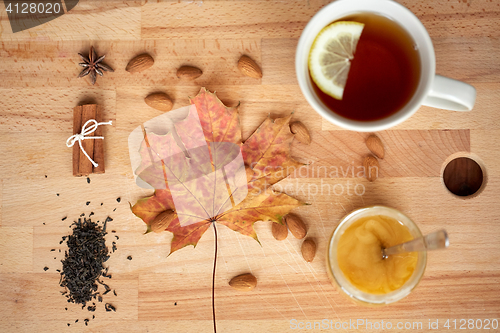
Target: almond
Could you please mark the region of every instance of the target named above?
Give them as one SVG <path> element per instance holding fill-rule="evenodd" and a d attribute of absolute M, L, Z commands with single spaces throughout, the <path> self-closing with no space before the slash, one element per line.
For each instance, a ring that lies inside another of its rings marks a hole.
<path fill-rule="evenodd" d="M 159 93 L 155 93 L 148 95 L 145 99 L 145 103 L 149 106 L 158 110 L 163 111 L 169 111 L 171 110 L 173 106 L 173 102 L 172 101 L 167 94 L 158 92 Z"/>
<path fill-rule="evenodd" d="M 384 147 L 379 137 L 375 135 L 370 135 L 366 140 L 366 145 L 371 152 L 377 157 L 381 159 L 383 159 L 385 155 L 385 152 Z"/>
<path fill-rule="evenodd" d="M 366 157 L 365 158 L 363 162 L 363 163 L 365 175 L 366 178 L 371 182 L 378 178 L 379 167 L 379 163 L 377 159 L 373 156 L 371 155 Z"/>
<path fill-rule="evenodd" d="M 169 225 L 176 217 L 176 213 L 172 210 L 167 210 L 157 215 L 153 221 L 151 223 L 149 227 L 151 230 L 157 233 L 164 231 Z"/>
<path fill-rule="evenodd" d="M 288 234 L 288 229 L 286 225 L 283 220 L 283 224 L 280 224 L 276 222 L 272 222 L 272 233 L 274 238 L 279 241 L 286 239 Z"/>
<path fill-rule="evenodd" d="M 177 77 L 182 79 L 193 80 L 201 76 L 203 73 L 200 69 L 195 67 L 189 66 L 181 66 L 177 71 Z"/>
<path fill-rule="evenodd" d="M 139 55 L 129 61 L 128 65 L 126 67 L 126 71 L 130 72 L 131 73 L 135 73 L 143 71 L 149 68 L 154 64 L 154 60 L 149 54 L 145 53 L 140 55 Z"/>
<path fill-rule="evenodd" d="M 316 250 L 316 245 L 314 241 L 312 239 L 308 238 L 302 244 L 301 249 L 302 255 L 305 261 L 308 262 L 312 262 L 315 256 Z"/>
<path fill-rule="evenodd" d="M 229 285 L 233 288 L 237 290 L 244 291 L 250 291 L 255 288 L 257 284 L 257 280 L 252 274 L 248 273 L 244 274 L 242 274 L 232 278 L 229 283 Z"/>
<path fill-rule="evenodd" d="M 291 132 L 295 135 L 295 137 L 298 141 L 307 145 L 311 144 L 311 138 L 309 132 L 303 123 L 302 123 L 298 121 L 291 124 L 290 127 Z"/>
<path fill-rule="evenodd" d="M 307 233 L 307 229 L 304 223 L 297 215 L 290 213 L 283 217 L 288 228 L 294 237 L 301 239 L 305 237 Z"/>
<path fill-rule="evenodd" d="M 263 76 L 262 72 L 260 68 L 255 62 L 254 60 L 249 57 L 245 55 L 244 55 L 239 59 L 238 63 L 238 67 L 241 73 L 245 75 L 250 77 L 259 79 Z"/>

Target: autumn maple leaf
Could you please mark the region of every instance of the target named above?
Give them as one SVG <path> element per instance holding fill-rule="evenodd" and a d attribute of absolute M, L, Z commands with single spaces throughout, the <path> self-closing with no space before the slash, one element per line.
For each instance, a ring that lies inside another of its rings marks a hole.
<path fill-rule="evenodd" d="M 215 222 L 222 224 L 235 231 L 258 240 L 253 224 L 258 221 L 269 221 L 282 223 L 282 217 L 294 208 L 304 204 L 284 193 L 277 193 L 272 190 L 271 185 L 288 176 L 290 170 L 302 165 L 290 157 L 290 146 L 293 136 L 289 128 L 290 116 L 273 120 L 269 118 L 243 143 L 242 139 L 237 107 L 227 107 L 212 93 L 202 88 L 197 96 L 190 99 L 192 107 L 186 110 L 164 134 L 147 133 L 143 128 L 145 137 L 138 149 L 143 159 L 140 165 L 135 171 L 136 175 L 156 189 L 153 196 L 141 199 L 131 208 L 133 213 L 144 221 L 149 227 L 159 214 L 167 210 L 175 210 L 176 216 L 165 229 L 173 233 L 170 254 L 188 245 L 195 246 L 206 230 Z M 242 183 L 236 179 L 243 166 L 243 160 L 251 176 Z M 201 125 L 202 133 L 196 131 L 196 124 Z M 241 160 L 241 165 L 237 164 L 239 155 Z"/>

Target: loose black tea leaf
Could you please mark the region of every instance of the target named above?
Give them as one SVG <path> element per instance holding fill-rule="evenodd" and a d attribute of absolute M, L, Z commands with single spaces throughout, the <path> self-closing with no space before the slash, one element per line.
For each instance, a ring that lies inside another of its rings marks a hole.
<path fill-rule="evenodd" d="M 113 289 L 113 293 L 116 297 L 117 295 L 115 289 L 114 291 Z"/>
<path fill-rule="evenodd" d="M 91 212 L 89 215 L 89 217 L 94 215 L 94 212 Z"/>
<path fill-rule="evenodd" d="M 66 217 L 63 217 L 62 220 L 63 221 L 67 219 L 67 215 Z"/>
<path fill-rule="evenodd" d="M 47 178 L 47 175 L 45 175 L 45 178 Z"/>
<path fill-rule="evenodd" d="M 116 239 L 119 240 L 119 236 L 115 235 Z"/>
<path fill-rule="evenodd" d="M 128 260 L 132 260 L 132 256 L 129 255 L 127 258 Z"/>
<path fill-rule="evenodd" d="M 119 197 L 115 200 L 119 203 L 120 203 L 121 199 L 121 197 Z"/>
<path fill-rule="evenodd" d="M 47 267 L 42 268 L 45 270 L 43 271 L 46 271 L 50 268 Z"/>
<path fill-rule="evenodd" d="M 116 211 L 116 207 L 115 209 L 114 207 L 113 212 Z"/>
<path fill-rule="evenodd" d="M 106 303 L 105 306 L 106 311 L 115 311 L 116 313 L 116 308 L 111 304 L 110 303 Z"/>
<path fill-rule="evenodd" d="M 89 177 L 87 177 L 87 183 L 91 184 L 90 183 L 91 181 Z"/>
<path fill-rule="evenodd" d="M 90 201 L 87 201 L 86 203 L 87 207 L 90 203 Z"/>
<path fill-rule="evenodd" d="M 80 218 L 81 217 L 85 216 L 85 213 L 80 214 Z"/>
<path fill-rule="evenodd" d="M 49 250 L 52 252 L 56 250 L 54 249 Z"/>
<path fill-rule="evenodd" d="M 108 292 L 111 290 L 108 285 L 99 280 L 96 282 L 98 282 L 102 285 L 103 285 L 107 293 Z"/>
<path fill-rule="evenodd" d="M 109 259 L 109 252 L 105 242 L 106 231 L 99 225 L 90 219 L 80 218 L 72 224 L 73 230 L 71 235 L 63 237 L 63 241 L 67 238 L 68 251 L 65 252 L 65 257 L 62 261 L 63 266 L 60 285 L 66 288 L 69 292 L 66 296 L 70 302 L 81 304 L 83 309 L 87 302 L 97 298 L 102 299 L 98 291 L 99 278 L 104 274 L 108 275 L 107 270 L 104 266 L 104 262 Z M 110 290 L 109 286 L 103 284 L 106 290 Z M 90 311 L 94 307 L 87 307 Z"/>

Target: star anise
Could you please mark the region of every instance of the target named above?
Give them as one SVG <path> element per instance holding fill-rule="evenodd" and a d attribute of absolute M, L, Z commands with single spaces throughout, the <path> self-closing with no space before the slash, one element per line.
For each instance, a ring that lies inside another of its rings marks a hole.
<path fill-rule="evenodd" d="M 80 52 L 79 55 L 84 62 L 78 64 L 85 68 L 78 76 L 78 78 L 84 77 L 90 74 L 91 82 L 93 86 L 96 81 L 97 74 L 103 77 L 103 71 L 115 72 L 112 68 L 101 62 L 106 57 L 104 55 L 98 58 L 92 45 L 89 52 L 89 56 L 88 58 L 83 55 Z"/>

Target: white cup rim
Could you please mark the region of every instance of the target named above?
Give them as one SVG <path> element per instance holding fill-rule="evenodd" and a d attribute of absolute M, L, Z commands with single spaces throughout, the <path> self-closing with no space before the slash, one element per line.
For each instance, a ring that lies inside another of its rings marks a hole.
<path fill-rule="evenodd" d="M 295 68 L 298 82 L 301 90 L 306 99 L 316 112 L 329 122 L 346 129 L 362 132 L 368 132 L 384 130 L 402 123 L 414 114 L 422 104 L 430 89 L 435 75 L 435 57 L 433 45 L 426 29 L 417 17 L 407 8 L 391 0 L 338 0 L 329 4 L 316 13 L 303 30 L 297 46 L 295 61 Z M 389 117 L 374 121 L 355 121 L 336 114 L 328 109 L 315 93 L 312 87 L 308 72 L 307 60 L 312 43 L 315 37 L 323 27 L 334 21 L 351 14 L 360 12 L 370 12 L 388 17 L 394 20 L 400 25 L 411 35 L 420 51 L 421 70 L 420 81 L 415 93 L 409 102 L 400 110 Z"/>

